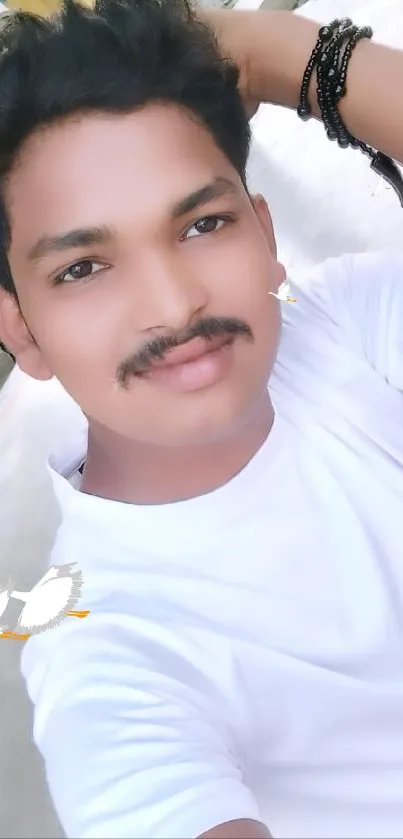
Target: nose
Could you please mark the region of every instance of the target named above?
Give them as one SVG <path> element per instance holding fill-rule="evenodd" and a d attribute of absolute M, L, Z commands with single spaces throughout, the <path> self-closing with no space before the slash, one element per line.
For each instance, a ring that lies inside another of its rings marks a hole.
<path fill-rule="evenodd" d="M 185 329 L 206 309 L 208 301 L 208 292 L 197 273 L 197 265 L 190 266 L 188 260 L 184 266 L 179 259 L 168 255 L 154 253 L 141 263 L 141 277 L 138 281 L 136 297 L 136 312 L 137 328 L 142 331 L 158 328 L 171 329 L 175 333 Z"/>

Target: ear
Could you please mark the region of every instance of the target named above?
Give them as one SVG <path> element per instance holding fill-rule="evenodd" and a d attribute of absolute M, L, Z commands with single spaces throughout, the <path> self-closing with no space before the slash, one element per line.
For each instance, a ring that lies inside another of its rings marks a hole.
<path fill-rule="evenodd" d="M 0 288 L 0 340 L 14 356 L 20 369 L 33 378 L 40 380 L 47 380 L 54 376 L 46 363 L 38 346 L 28 328 L 22 314 L 16 297 Z"/>
<path fill-rule="evenodd" d="M 259 194 L 251 197 L 252 204 L 259 221 L 268 244 L 274 258 L 277 259 L 277 248 L 271 216 L 266 201 L 262 195 Z"/>

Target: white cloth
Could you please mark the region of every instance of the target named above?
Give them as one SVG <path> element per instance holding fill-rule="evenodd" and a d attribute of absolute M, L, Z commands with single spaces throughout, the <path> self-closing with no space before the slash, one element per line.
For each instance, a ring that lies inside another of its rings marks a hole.
<path fill-rule="evenodd" d="M 403 525 L 403 256 L 371 255 L 331 260 L 291 289 L 298 302 L 284 307 L 284 327 L 279 356 L 270 386 L 276 411 L 275 424 L 264 445 L 244 470 L 224 487 L 198 499 L 158 507 L 134 506 L 83 495 L 55 472 L 53 478 L 63 517 L 51 562 L 77 562 L 86 580 L 82 607 L 92 612 L 85 621 L 70 619 L 63 626 L 27 642 L 22 666 L 36 710 L 34 736 L 46 762 L 49 785 L 63 826 L 69 837 L 194 837 L 220 823 L 237 818 L 261 818 L 277 839 L 281 837 L 401 837 L 403 824 Z M 65 460 L 67 474 L 85 453 L 85 427 Z"/>

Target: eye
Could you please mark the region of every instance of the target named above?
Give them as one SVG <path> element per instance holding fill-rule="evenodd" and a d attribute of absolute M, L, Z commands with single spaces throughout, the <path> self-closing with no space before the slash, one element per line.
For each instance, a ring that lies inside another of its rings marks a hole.
<path fill-rule="evenodd" d="M 74 282 L 88 279 L 106 267 L 108 267 L 104 264 L 98 263 L 90 259 L 83 259 L 73 264 L 55 278 L 55 284 Z"/>
<path fill-rule="evenodd" d="M 197 237 L 217 232 L 227 223 L 233 220 L 230 216 L 215 216 L 211 215 L 197 220 L 192 226 L 187 229 L 183 238 L 186 239 Z"/>

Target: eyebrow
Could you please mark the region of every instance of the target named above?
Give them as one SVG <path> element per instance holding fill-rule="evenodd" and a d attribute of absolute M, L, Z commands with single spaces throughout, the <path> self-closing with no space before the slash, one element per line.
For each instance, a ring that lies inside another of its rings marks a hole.
<path fill-rule="evenodd" d="M 28 251 L 28 260 L 32 262 L 37 262 L 51 254 L 75 248 L 88 247 L 109 243 L 113 237 L 113 233 L 111 229 L 106 227 L 94 227 L 92 228 L 80 228 L 55 236 L 45 236 L 40 238 L 32 248 Z"/>
<path fill-rule="evenodd" d="M 114 237 L 113 230 L 105 226 L 100 227 L 78 228 L 59 235 L 41 237 L 28 252 L 28 260 L 33 263 L 38 262 L 53 253 L 58 253 L 68 250 L 103 245 L 110 243 Z M 196 190 L 174 204 L 171 209 L 171 215 L 173 219 L 178 219 L 222 196 L 237 193 L 237 186 L 230 180 L 223 177 L 218 177 L 211 182 Z"/>
<path fill-rule="evenodd" d="M 223 177 L 219 177 L 175 203 L 172 209 L 172 218 L 177 219 L 203 206 L 216 199 L 228 194 L 233 194 L 237 192 L 237 186 L 230 180 Z"/>

